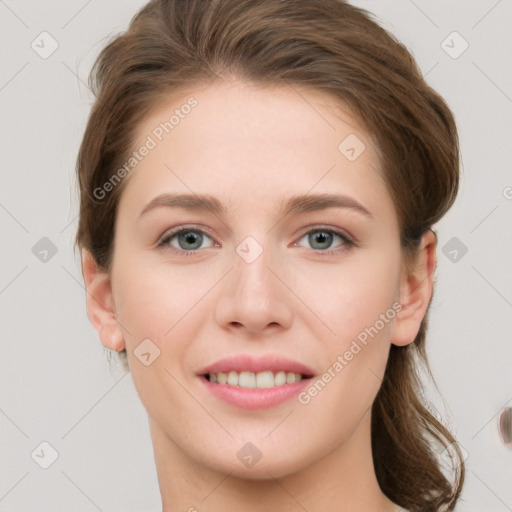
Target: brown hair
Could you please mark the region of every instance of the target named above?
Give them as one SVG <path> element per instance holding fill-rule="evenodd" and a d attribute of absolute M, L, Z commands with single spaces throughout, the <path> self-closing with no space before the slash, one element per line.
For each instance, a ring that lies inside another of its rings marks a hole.
<path fill-rule="evenodd" d="M 101 199 L 93 192 L 110 180 L 127 159 L 134 142 L 135 130 L 144 117 L 179 91 L 217 79 L 225 72 L 260 85 L 295 85 L 326 93 L 351 109 L 377 142 L 382 158 L 385 179 L 397 212 L 405 261 L 411 261 L 422 234 L 443 216 L 455 200 L 459 183 L 459 145 L 453 115 L 441 97 L 426 84 L 413 58 L 404 46 L 372 19 L 372 15 L 341 0 L 151 0 L 134 17 L 127 31 L 111 40 L 97 58 L 90 75 L 90 85 L 96 97 L 78 155 L 77 168 L 80 192 L 80 217 L 75 244 L 90 251 L 99 267 L 110 272 L 116 209 L 126 178 Z M 464 479 L 464 466 L 462 454 L 452 435 L 422 403 L 419 369 L 422 365 L 432 377 L 425 350 L 426 314 L 414 343 L 403 347 L 392 345 L 382 385 L 372 406 L 372 446 L 376 475 L 382 490 L 391 500 L 412 512 L 453 510 L 461 492 Z M 434 446 L 441 448 L 452 446 L 455 478 L 451 482 L 441 469 Z"/>

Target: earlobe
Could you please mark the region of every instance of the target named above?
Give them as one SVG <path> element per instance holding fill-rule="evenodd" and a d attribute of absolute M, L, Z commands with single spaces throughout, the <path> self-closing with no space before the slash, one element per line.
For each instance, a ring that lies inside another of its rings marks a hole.
<path fill-rule="evenodd" d="M 426 313 L 432 297 L 436 264 L 437 234 L 430 229 L 422 236 L 417 259 L 413 269 L 403 275 L 400 290 L 400 302 L 403 309 L 396 315 L 391 334 L 391 342 L 398 346 L 404 346 L 413 342 L 419 331 L 423 319 Z"/>
<path fill-rule="evenodd" d="M 101 343 L 106 347 L 112 350 L 119 351 L 125 349 L 125 342 L 122 330 L 117 320 L 113 298 L 110 276 L 106 272 L 99 269 L 93 257 L 90 252 L 84 249 L 82 252 L 82 270 L 86 291 L 86 305 L 88 317 L 92 325 L 98 333 Z"/>

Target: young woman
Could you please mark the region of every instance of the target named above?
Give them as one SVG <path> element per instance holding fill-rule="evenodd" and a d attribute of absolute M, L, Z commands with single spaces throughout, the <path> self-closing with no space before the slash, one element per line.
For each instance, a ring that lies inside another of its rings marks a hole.
<path fill-rule="evenodd" d="M 148 415 L 164 511 L 262 511 L 381 512 L 454 510 L 464 482 L 464 465 L 454 437 L 421 403 L 419 369 L 428 367 L 425 351 L 428 307 L 432 299 L 437 237 L 432 227 L 453 204 L 459 184 L 459 148 L 454 118 L 442 98 L 427 85 L 410 53 L 364 11 L 339 0 L 152 0 L 134 18 L 127 31 L 109 43 L 97 59 L 90 78 L 96 97 L 79 153 L 77 167 L 81 198 L 77 244 L 81 250 L 88 314 L 104 346 L 123 356 Z M 450 447 L 455 470 L 445 475 L 437 454 Z"/>

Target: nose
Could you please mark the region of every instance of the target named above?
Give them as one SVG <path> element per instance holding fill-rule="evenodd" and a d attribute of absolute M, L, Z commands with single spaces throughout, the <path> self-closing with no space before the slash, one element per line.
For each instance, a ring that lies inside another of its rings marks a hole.
<path fill-rule="evenodd" d="M 280 328 L 289 328 L 293 320 L 293 305 L 294 295 L 287 286 L 286 273 L 281 265 L 276 264 L 278 258 L 272 258 L 271 252 L 265 249 L 254 261 L 249 262 L 235 253 L 233 260 L 233 268 L 226 277 L 216 304 L 215 314 L 216 320 L 221 327 L 230 329 L 234 331 L 243 329 L 252 334 L 272 332 Z"/>

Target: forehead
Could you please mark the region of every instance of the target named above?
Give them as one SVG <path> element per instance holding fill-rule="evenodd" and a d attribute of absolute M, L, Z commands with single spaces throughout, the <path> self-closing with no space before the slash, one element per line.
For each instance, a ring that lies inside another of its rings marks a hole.
<path fill-rule="evenodd" d="M 198 144 L 218 143 L 220 138 L 225 144 L 225 135 L 229 135 L 233 143 L 242 144 L 242 148 L 268 147 L 272 145 L 280 145 L 284 151 L 290 143 L 296 151 L 298 142 L 306 143 L 308 147 L 322 139 L 326 144 L 331 143 L 331 151 L 338 151 L 338 141 L 353 132 L 372 144 L 364 129 L 347 106 L 331 95 L 318 91 L 296 86 L 261 86 L 247 82 L 236 81 L 224 82 L 218 81 L 205 87 L 175 95 L 167 102 L 162 102 L 136 130 L 136 144 L 142 143 L 147 135 L 152 134 L 161 143 L 163 139 L 178 139 L 183 136 L 196 138 Z"/>
<path fill-rule="evenodd" d="M 211 194 L 234 204 L 239 199 L 256 201 L 274 196 L 280 199 L 287 195 L 305 194 L 309 191 L 352 194 L 369 203 L 379 200 L 392 207 L 382 177 L 378 149 L 364 128 L 346 106 L 327 94 L 293 86 L 261 87 L 245 82 L 218 82 L 177 95 L 153 111 L 136 130 L 135 151 L 150 141 L 151 148 L 130 174 L 124 195 L 147 202 L 154 196 L 167 190 Z"/>

